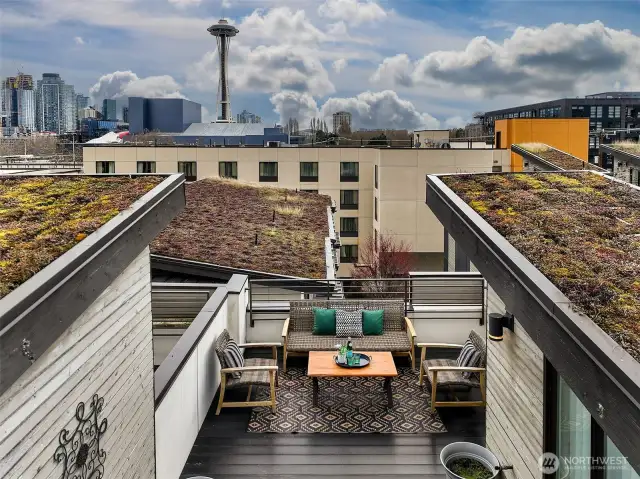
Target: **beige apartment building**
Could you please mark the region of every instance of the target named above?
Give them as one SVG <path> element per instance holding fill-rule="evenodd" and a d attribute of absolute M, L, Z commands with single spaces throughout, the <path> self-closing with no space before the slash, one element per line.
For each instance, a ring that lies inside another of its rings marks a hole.
<path fill-rule="evenodd" d="M 510 155 L 507 149 L 443 149 L 340 147 L 300 148 L 166 146 L 132 146 L 126 145 L 85 145 L 83 155 L 84 173 L 184 173 L 188 181 L 210 177 L 230 177 L 244 181 L 315 192 L 331 196 L 338 208 L 335 218 L 341 244 L 339 276 L 349 276 L 354 263 L 358 261 L 360 249 L 372 235 L 388 234 L 409 244 L 416 259 L 416 267 L 421 270 L 442 270 L 444 262 L 444 229 L 425 203 L 425 183 L 427 174 L 474 172 L 510 171 Z"/>

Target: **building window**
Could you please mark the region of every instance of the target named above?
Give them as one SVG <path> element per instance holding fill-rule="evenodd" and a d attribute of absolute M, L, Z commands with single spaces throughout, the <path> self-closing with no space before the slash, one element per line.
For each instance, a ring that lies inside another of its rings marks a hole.
<path fill-rule="evenodd" d="M 99 174 L 114 174 L 115 172 L 115 162 L 113 161 L 100 161 L 96 162 L 96 173 Z"/>
<path fill-rule="evenodd" d="M 592 452 L 591 445 L 591 415 L 562 378 L 558 374 L 557 407 L 557 419 L 556 444 L 557 456 L 561 458 L 582 457 L 590 457 Z M 590 475 L 590 467 L 586 467 L 582 470 L 571 469 L 571 477 L 577 479 L 588 479 Z M 557 477 L 566 477 L 563 473 Z M 561 459 L 561 470 L 564 465 Z M 567 473 L 570 471 L 562 471 Z"/>
<path fill-rule="evenodd" d="M 357 190 L 340 190 L 340 209 L 345 210 L 353 210 L 358 209 L 359 191 Z"/>
<path fill-rule="evenodd" d="M 560 117 L 560 112 L 561 108 L 558 106 L 559 107 L 555 107 L 543 108 L 539 110 L 539 117 L 542 118 L 556 118 Z"/>
<path fill-rule="evenodd" d="M 355 182 L 359 181 L 359 164 L 356 162 L 340 162 L 340 182 Z"/>
<path fill-rule="evenodd" d="M 357 263 L 358 259 L 358 245 L 342 245 L 340 248 L 340 259 L 341 263 Z"/>
<path fill-rule="evenodd" d="M 377 251 L 378 249 L 378 230 L 374 228 L 374 241 L 373 248 L 374 246 L 374 251 Z"/>
<path fill-rule="evenodd" d="M 374 218 L 377 222 L 378 220 L 378 199 L 376 196 L 374 199 Z"/>
<path fill-rule="evenodd" d="M 156 162 L 146 161 L 142 161 L 144 162 L 137 162 L 137 173 L 156 173 Z"/>
<path fill-rule="evenodd" d="M 601 106 L 595 106 L 595 105 L 590 107 L 590 118 L 602 118 L 603 114 L 603 107 Z"/>
<path fill-rule="evenodd" d="M 607 436 L 605 448 L 605 457 L 608 458 L 607 463 L 607 469 L 605 475 L 606 479 L 640 479 L 640 475 L 636 473 L 628 463 L 626 458 L 619 450 L 611 440 Z"/>
<path fill-rule="evenodd" d="M 318 192 L 318 190 L 316 189 L 302 189 L 299 191 L 307 193 L 312 193 L 317 194 Z"/>
<path fill-rule="evenodd" d="M 318 162 L 300 162 L 300 182 L 318 182 Z"/>
<path fill-rule="evenodd" d="M 237 162 L 219 162 L 219 176 L 222 178 L 229 178 L 236 179 L 238 178 L 237 167 Z"/>
<path fill-rule="evenodd" d="M 374 165 L 374 185 L 377 190 L 378 188 L 378 165 Z"/>
<path fill-rule="evenodd" d="M 278 162 L 259 162 L 259 182 L 278 182 Z"/>
<path fill-rule="evenodd" d="M 572 117 L 575 118 L 585 118 L 589 117 L 589 108 L 588 106 L 578 105 L 579 106 L 574 105 L 573 107 L 572 105 Z"/>
<path fill-rule="evenodd" d="M 340 237 L 358 237 L 358 218 L 352 217 L 342 217 L 340 220 Z"/>
<path fill-rule="evenodd" d="M 621 112 L 621 107 L 619 106 L 609 106 L 608 109 L 608 117 L 611 118 L 620 118 Z"/>
<path fill-rule="evenodd" d="M 640 479 L 639 475 L 632 468 L 616 446 L 607 436 L 579 399 L 555 370 L 548 360 L 545 360 L 545 381 L 548 385 L 545 391 L 544 402 L 545 429 L 544 450 L 555 453 L 559 460 L 558 469 L 555 475 L 549 477 L 580 479 Z M 589 459 L 598 459 L 593 467 Z"/>
<path fill-rule="evenodd" d="M 185 174 L 185 181 L 197 181 L 197 162 L 178 162 L 178 172 Z"/>

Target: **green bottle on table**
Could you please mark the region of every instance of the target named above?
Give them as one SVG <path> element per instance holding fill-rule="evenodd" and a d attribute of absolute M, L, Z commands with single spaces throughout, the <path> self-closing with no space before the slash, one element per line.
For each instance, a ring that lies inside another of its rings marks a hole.
<path fill-rule="evenodd" d="M 346 357 L 347 363 L 350 366 L 354 365 L 353 364 L 353 355 L 354 357 L 352 342 L 350 337 L 348 338 L 347 347 Z"/>

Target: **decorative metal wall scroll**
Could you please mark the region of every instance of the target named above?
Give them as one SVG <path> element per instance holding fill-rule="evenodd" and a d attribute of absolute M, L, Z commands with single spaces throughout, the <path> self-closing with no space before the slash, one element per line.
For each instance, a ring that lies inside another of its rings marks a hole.
<path fill-rule="evenodd" d="M 81 402 L 77 405 L 75 417 L 78 423 L 74 431 L 63 429 L 59 435 L 59 445 L 56 450 L 53 457 L 57 463 L 63 463 L 64 468 L 60 479 L 102 479 L 104 475 L 104 462 L 106 458 L 106 452 L 100 448 L 100 441 L 107 428 L 107 419 L 103 418 L 99 423 L 99 415 L 102 411 L 105 398 L 94 395 L 87 411 L 85 411 L 85 403 Z"/>

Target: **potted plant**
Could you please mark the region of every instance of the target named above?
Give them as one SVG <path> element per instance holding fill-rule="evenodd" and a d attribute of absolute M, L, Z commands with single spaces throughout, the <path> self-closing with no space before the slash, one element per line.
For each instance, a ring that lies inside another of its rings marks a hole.
<path fill-rule="evenodd" d="M 487 449 L 477 444 L 466 442 L 455 442 L 444 447 L 440 455 L 440 460 L 446 471 L 448 479 L 493 479 L 501 472 L 502 468 L 496 456 Z"/>

